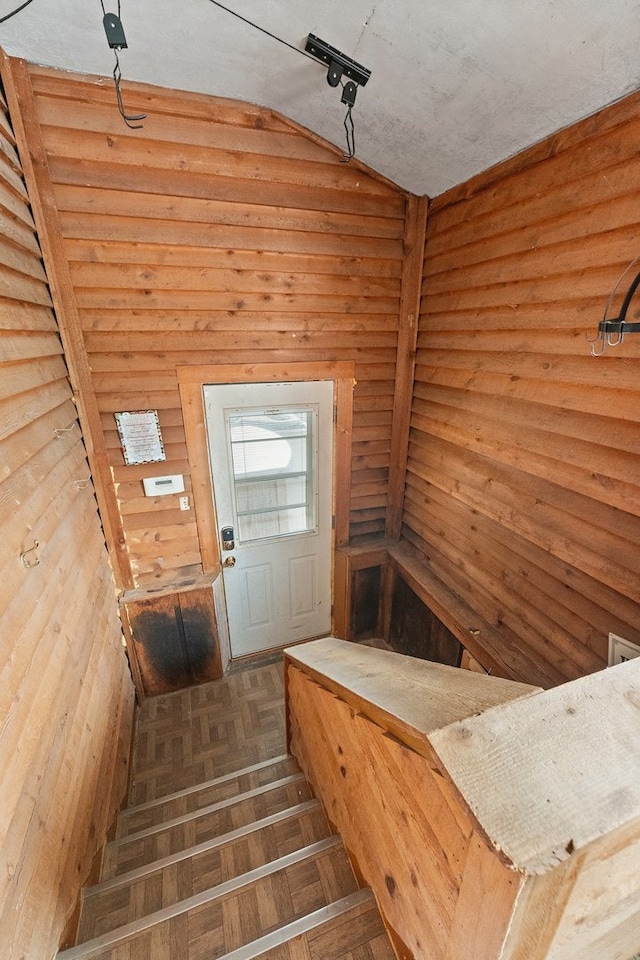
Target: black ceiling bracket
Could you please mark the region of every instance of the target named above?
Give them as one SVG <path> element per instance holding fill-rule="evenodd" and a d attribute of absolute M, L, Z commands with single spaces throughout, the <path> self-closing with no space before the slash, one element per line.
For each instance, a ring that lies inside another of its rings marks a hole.
<path fill-rule="evenodd" d="M 329 66 L 327 74 L 327 81 L 330 86 L 335 87 L 340 83 L 343 73 L 343 68 L 336 60 L 332 60 Z"/>
<path fill-rule="evenodd" d="M 353 107 L 355 103 L 357 91 L 357 85 L 352 81 L 348 81 L 343 85 L 343 89 L 341 97 L 341 102 L 349 107 Z"/>
<path fill-rule="evenodd" d="M 328 66 L 327 81 L 333 88 L 339 84 L 343 76 L 357 84 L 365 86 L 372 72 L 316 36 L 310 33 L 306 41 L 305 51 Z"/>
<path fill-rule="evenodd" d="M 127 44 L 124 31 L 121 20 L 116 14 L 110 13 L 106 13 L 103 19 L 103 24 L 110 49 L 127 49 Z"/>

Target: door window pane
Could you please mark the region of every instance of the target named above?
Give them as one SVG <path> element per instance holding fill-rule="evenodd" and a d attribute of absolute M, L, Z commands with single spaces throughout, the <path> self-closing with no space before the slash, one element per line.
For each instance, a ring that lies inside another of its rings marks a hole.
<path fill-rule="evenodd" d="M 242 542 L 312 532 L 316 526 L 314 480 L 315 472 L 313 435 L 316 412 L 312 409 L 297 409 L 284 412 L 232 414 L 228 416 L 238 537 Z"/>

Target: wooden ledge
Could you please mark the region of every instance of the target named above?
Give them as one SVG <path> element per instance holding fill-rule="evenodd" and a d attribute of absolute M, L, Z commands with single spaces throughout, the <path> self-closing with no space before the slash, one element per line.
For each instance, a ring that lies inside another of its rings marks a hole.
<path fill-rule="evenodd" d="M 204 588 L 211 587 L 216 579 L 219 572 L 212 572 L 208 572 L 192 578 L 146 584 L 138 588 L 127 591 L 121 594 L 119 599 L 121 603 L 127 603 L 171 595 Z"/>
<path fill-rule="evenodd" d="M 509 641 L 501 630 L 479 615 L 467 602 L 444 583 L 413 547 L 398 542 L 387 546 L 390 567 L 398 572 L 415 593 L 459 640 L 488 673 L 504 678 L 548 688 L 562 682 L 567 679 L 549 665 L 533 659 Z"/>
<path fill-rule="evenodd" d="M 418 551 L 406 542 L 386 539 L 358 545 L 341 547 L 336 550 L 338 565 L 346 560 L 350 573 L 378 565 L 388 567 L 401 577 L 419 598 L 451 632 L 488 674 L 545 688 L 553 687 L 567 679 L 550 664 L 534 659 L 509 641 L 503 632 L 476 612 L 472 606 L 446 584 Z"/>
<path fill-rule="evenodd" d="M 462 670 L 457 668 L 328 637 L 284 650 L 285 662 L 292 664 L 418 753 L 429 755 L 426 745 L 428 736 L 431 732 L 484 711 L 494 706 L 539 692 L 538 687 Z"/>
<path fill-rule="evenodd" d="M 497 850 L 507 856 L 517 869 L 528 875 L 541 875 L 613 831 L 630 828 L 638 855 L 640 822 L 640 658 L 542 692 L 519 703 L 513 702 L 431 734 L 428 740 Z"/>
<path fill-rule="evenodd" d="M 363 543 L 351 544 L 337 547 L 335 552 L 347 558 L 351 570 L 358 570 L 373 566 L 385 564 L 388 562 L 389 552 L 397 542 L 386 539 L 379 539 Z"/>

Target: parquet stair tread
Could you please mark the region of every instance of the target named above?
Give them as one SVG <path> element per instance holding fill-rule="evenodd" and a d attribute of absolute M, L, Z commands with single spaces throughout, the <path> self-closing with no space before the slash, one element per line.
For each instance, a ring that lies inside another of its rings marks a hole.
<path fill-rule="evenodd" d="M 200 810 L 166 822 L 157 824 L 136 833 L 113 841 L 105 847 L 102 878 L 106 879 L 167 856 L 179 850 L 194 846 L 214 836 L 218 836 L 311 798 L 310 790 L 302 774 L 295 774 L 241 795 L 211 805 Z"/>
<path fill-rule="evenodd" d="M 286 749 L 282 665 L 272 663 L 239 671 L 222 680 L 144 702 L 139 712 L 134 752 L 135 776 L 130 791 L 130 806 L 120 813 L 114 839 L 105 847 L 101 881 L 85 891 L 76 946 L 58 953 L 58 960 L 322 960 L 393 960 L 394 955 L 370 890 L 360 890 L 340 838 L 331 833 L 325 815 Z"/>
<path fill-rule="evenodd" d="M 295 851 L 329 837 L 331 833 L 319 802 L 311 800 L 216 838 L 212 838 L 193 848 L 184 850 L 88 889 L 85 893 L 78 937 L 82 941 L 142 917 L 152 908 L 163 908 L 272 862 Z"/>
<path fill-rule="evenodd" d="M 339 837 L 334 835 L 254 870 L 164 908 L 146 913 L 142 918 L 110 930 L 59 956 L 71 960 L 75 956 L 89 957 L 115 947 L 128 940 L 140 940 L 158 935 L 158 928 L 185 916 L 189 940 L 207 941 L 207 956 L 213 959 L 267 933 L 274 928 L 290 922 L 357 891 L 357 884 Z"/>
<path fill-rule="evenodd" d="M 192 785 L 174 793 L 124 809 L 118 817 L 116 837 L 118 839 L 159 823 L 186 815 L 214 803 L 240 795 L 286 777 L 299 771 L 295 761 L 291 756 L 283 755 L 213 779 L 205 782 Z"/>

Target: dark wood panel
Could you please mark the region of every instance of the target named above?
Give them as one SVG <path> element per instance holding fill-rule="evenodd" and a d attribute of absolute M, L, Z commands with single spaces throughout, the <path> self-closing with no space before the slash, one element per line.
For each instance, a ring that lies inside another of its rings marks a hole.
<path fill-rule="evenodd" d="M 352 587 L 352 620 L 350 637 L 356 640 L 369 637 L 375 637 L 380 635 L 380 620 L 382 577 L 382 567 L 378 565 L 354 571 Z"/>
<path fill-rule="evenodd" d="M 395 575 L 391 598 L 389 641 L 393 649 L 400 653 L 445 664 L 451 666 L 459 666 L 462 653 L 462 647 L 459 641 L 417 596 L 401 576 Z"/>
<path fill-rule="evenodd" d="M 208 587 L 188 590 L 173 594 L 151 597 L 147 599 L 124 602 L 131 635 L 131 640 L 144 695 L 151 696 L 169 692 L 222 677 L 222 662 L 215 615 L 212 588 Z"/>

